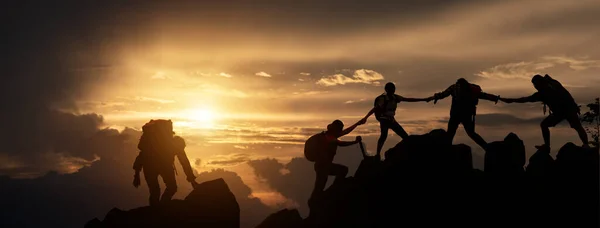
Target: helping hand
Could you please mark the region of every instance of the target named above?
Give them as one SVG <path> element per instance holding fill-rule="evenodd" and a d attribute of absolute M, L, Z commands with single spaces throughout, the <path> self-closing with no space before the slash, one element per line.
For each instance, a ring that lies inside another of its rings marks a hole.
<path fill-rule="evenodd" d="M 511 99 L 503 98 L 499 98 L 499 100 L 504 102 L 507 103 L 512 103 L 512 100 Z"/>
<path fill-rule="evenodd" d="M 364 118 L 362 119 L 356 124 L 361 125 L 362 125 L 366 123 L 368 121 L 366 120 L 368 119 Z"/>

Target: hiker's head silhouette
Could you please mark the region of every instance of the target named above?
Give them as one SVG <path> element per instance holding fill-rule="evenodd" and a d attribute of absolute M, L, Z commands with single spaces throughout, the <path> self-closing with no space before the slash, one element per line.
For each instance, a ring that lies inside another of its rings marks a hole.
<path fill-rule="evenodd" d="M 384 88 L 386 92 L 386 93 L 390 94 L 394 94 L 395 92 L 396 87 L 395 86 L 392 82 L 388 82 L 388 84 L 387 82 Z"/>
<path fill-rule="evenodd" d="M 342 132 L 344 125 L 342 121 L 340 120 L 334 120 L 332 123 L 327 126 L 327 131 L 332 134 L 334 135 L 338 135 Z"/>
<path fill-rule="evenodd" d="M 533 76 L 531 81 L 536 89 L 538 90 L 542 90 L 543 88 L 544 83 L 542 83 L 543 81 L 543 76 L 537 74 Z"/>

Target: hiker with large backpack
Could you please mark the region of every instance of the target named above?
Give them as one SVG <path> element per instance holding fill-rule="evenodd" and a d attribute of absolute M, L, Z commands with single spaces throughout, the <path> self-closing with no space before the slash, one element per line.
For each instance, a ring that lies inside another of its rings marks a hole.
<path fill-rule="evenodd" d="M 342 141 L 337 139 L 352 132 L 357 126 L 365 123 L 367 119 L 362 119 L 353 125 L 345 129 L 342 121 L 336 120 L 327 126 L 327 130 L 316 134 L 312 136 L 305 142 L 304 152 L 306 159 L 314 163 L 314 169 L 316 173 L 314 188 L 309 199 L 309 206 L 312 210 L 315 200 L 317 200 L 325 188 L 327 182 L 328 176 L 332 175 L 335 176 L 335 183 L 345 179 L 349 169 L 344 165 L 333 163 L 334 158 L 336 154 L 338 146 L 344 147 L 353 145 L 361 142 L 360 136 L 357 136 L 355 141 Z"/>
<path fill-rule="evenodd" d="M 583 147 L 589 147 L 587 135 L 579 119 L 580 109 L 572 96 L 561 84 L 561 83 L 546 74 L 545 76 L 537 75 L 533 76 L 531 81 L 537 91 L 533 94 L 529 96 L 515 99 L 511 98 L 501 98 L 500 100 L 507 103 L 512 103 L 541 102 L 544 104 L 544 116 L 546 112 L 546 105 L 550 110 L 549 115 L 541 123 L 542 134 L 544 142 L 544 144 L 535 147 L 541 150 L 550 151 L 550 133 L 549 128 L 555 126 L 563 120 L 567 120 L 572 128 L 576 130 L 580 138 L 583 143 Z"/>
<path fill-rule="evenodd" d="M 380 158 L 381 151 L 387 138 L 389 129 L 390 129 L 403 139 L 409 136 L 407 133 L 395 118 L 395 112 L 397 108 L 397 104 L 401 102 L 414 102 L 429 101 L 433 98 L 408 98 L 395 94 L 395 85 L 391 82 L 389 82 L 384 86 L 385 92 L 376 98 L 374 102 L 374 106 L 365 117 L 366 120 L 370 115 L 375 114 L 375 118 L 380 122 L 380 136 L 378 140 L 376 157 Z"/>
<path fill-rule="evenodd" d="M 135 160 L 133 168 L 135 170 L 133 186 L 137 188 L 140 184 L 140 173 L 143 168 L 144 177 L 148 186 L 150 194 L 149 199 L 150 205 L 154 206 L 171 200 L 177 189 L 175 174 L 174 158 L 177 157 L 183 168 L 189 182 L 194 186 L 196 177 L 195 177 L 188 158 L 185 152 L 185 141 L 180 137 L 174 135 L 171 120 L 157 119 L 159 120 L 152 120 L 143 126 L 143 132 L 138 145 L 139 153 Z M 160 188 L 158 180 L 159 175 L 167 187 L 160 197 Z"/>
<path fill-rule="evenodd" d="M 481 147 L 485 150 L 487 146 L 487 142 L 477 133 L 475 131 L 475 120 L 478 102 L 481 99 L 498 102 L 499 96 L 483 92 L 480 86 L 475 84 L 469 83 L 465 78 L 459 78 L 457 82 L 449 87 L 444 92 L 437 93 L 433 96 L 434 100 L 434 105 L 439 100 L 443 99 L 449 96 L 452 96 L 452 101 L 447 130 L 450 142 L 452 142 L 459 125 L 462 124 L 468 136 L 473 140 Z"/>

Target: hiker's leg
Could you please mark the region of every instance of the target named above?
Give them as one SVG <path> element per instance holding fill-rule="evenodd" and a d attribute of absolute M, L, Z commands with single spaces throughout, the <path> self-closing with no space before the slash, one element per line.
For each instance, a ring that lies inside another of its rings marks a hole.
<path fill-rule="evenodd" d="M 165 184 L 166 188 L 162 196 L 161 197 L 161 202 L 167 202 L 171 200 L 174 195 L 177 191 L 177 187 L 174 169 L 168 169 L 162 172 L 161 176 Z"/>
<path fill-rule="evenodd" d="M 408 136 L 407 132 L 403 129 L 403 127 L 395 120 L 390 123 L 390 128 L 398 135 L 403 139 L 407 138 Z"/>
<path fill-rule="evenodd" d="M 574 114 L 567 116 L 567 120 L 572 128 L 576 130 L 584 146 L 587 145 L 589 145 L 588 136 L 586 132 L 579 119 L 578 115 Z"/>
<path fill-rule="evenodd" d="M 455 116 L 451 115 L 449 120 L 448 123 L 447 131 L 448 137 L 449 142 L 452 144 L 454 136 L 455 136 L 457 130 L 460 123 L 460 120 Z"/>
<path fill-rule="evenodd" d="M 143 169 L 144 177 L 148 186 L 149 191 L 150 195 L 149 198 L 149 202 L 150 206 L 153 206 L 158 205 L 160 196 L 160 186 L 158 182 L 158 174 L 154 168 L 152 167 L 144 167 Z"/>
<path fill-rule="evenodd" d="M 344 179 L 348 173 L 348 169 L 346 166 L 338 164 L 332 163 L 330 166 L 329 171 L 329 175 L 334 175 L 335 177 L 335 178 L 334 182 L 338 182 Z"/>
<path fill-rule="evenodd" d="M 380 121 L 380 136 L 378 140 L 377 146 L 377 150 L 376 155 L 379 157 L 381 153 L 382 148 L 387 138 L 389 126 L 388 127 L 389 123 L 386 121 Z"/>
<path fill-rule="evenodd" d="M 316 175 L 315 180 L 314 187 L 310 198 L 312 199 L 317 196 L 323 191 L 325 187 L 327 182 L 328 174 L 329 170 L 327 169 L 328 167 L 324 164 L 315 163 L 314 166 L 315 171 Z"/>
<path fill-rule="evenodd" d="M 551 114 L 543 120 L 540 125 L 542 133 L 543 139 L 544 139 L 544 143 L 548 148 L 550 145 L 550 133 L 549 128 L 552 127 L 556 126 L 563 118 L 560 118 L 552 114 Z"/>
<path fill-rule="evenodd" d="M 468 136 L 473 140 L 481 147 L 485 150 L 487 145 L 487 143 L 479 134 L 475 132 L 475 125 L 474 121 L 471 116 L 465 116 L 465 117 L 462 122 L 464 128 Z"/>

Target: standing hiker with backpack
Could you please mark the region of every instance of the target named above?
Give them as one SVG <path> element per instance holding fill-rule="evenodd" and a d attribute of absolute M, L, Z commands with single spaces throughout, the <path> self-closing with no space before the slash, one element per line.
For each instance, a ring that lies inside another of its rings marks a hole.
<path fill-rule="evenodd" d="M 452 101 L 450 113 L 450 117 L 448 123 L 447 131 L 451 144 L 455 135 L 459 125 L 462 124 L 468 136 L 473 140 L 481 147 L 485 150 L 487 146 L 487 142 L 478 134 L 475 131 L 475 122 L 476 110 L 479 99 L 481 99 L 498 102 L 499 96 L 483 92 L 480 86 L 470 83 L 465 78 L 459 78 L 457 82 L 449 87 L 444 92 L 437 93 L 433 96 L 434 100 L 434 105 L 439 100 L 443 99 L 449 96 L 452 96 Z"/>
<path fill-rule="evenodd" d="M 381 134 L 378 140 L 376 156 L 380 158 L 381 151 L 387 138 L 389 129 L 393 131 L 403 139 L 409 136 L 407 133 L 399 123 L 395 120 L 395 112 L 397 108 L 397 104 L 403 101 L 406 102 L 419 102 L 424 101 L 428 102 L 433 98 L 408 98 L 395 94 L 395 85 L 391 82 L 389 82 L 384 86 L 385 92 L 376 98 L 374 102 L 374 106 L 365 117 L 365 121 L 370 115 L 374 114 L 380 125 Z"/>
<path fill-rule="evenodd" d="M 583 143 L 583 147 L 589 147 L 587 135 L 579 119 L 580 109 L 572 96 L 561 84 L 561 83 L 546 74 L 545 76 L 537 75 L 533 76 L 531 81 L 537 91 L 530 96 L 515 99 L 507 98 L 501 98 L 500 100 L 507 103 L 543 102 L 544 106 L 544 115 L 546 111 L 546 106 L 548 106 L 550 110 L 549 115 L 540 123 L 544 144 L 536 146 L 537 149 L 550 151 L 550 133 L 549 128 L 555 126 L 563 120 L 567 120 L 572 128 L 576 130 L 580 138 Z"/>
<path fill-rule="evenodd" d="M 328 176 L 332 175 L 335 176 L 335 183 L 345 179 L 349 169 L 344 165 L 333 163 L 334 158 L 336 154 L 338 146 L 344 147 L 353 145 L 361 142 L 361 137 L 357 136 L 355 141 L 342 141 L 337 139 L 352 132 L 357 126 L 365 123 L 366 119 L 363 118 L 353 125 L 345 129 L 342 121 L 336 120 L 327 126 L 327 130 L 312 136 L 306 141 L 304 151 L 305 156 L 309 161 L 314 162 L 314 169 L 316 173 L 314 188 L 309 200 L 309 207 L 313 208 L 311 205 L 320 197 L 327 183 Z"/>
<path fill-rule="evenodd" d="M 172 120 L 152 120 L 143 126 L 143 132 L 138 145 L 140 152 L 135 161 L 133 167 L 135 171 L 133 185 L 137 188 L 140 184 L 140 173 L 143 169 L 145 179 L 149 189 L 150 194 L 149 199 L 150 205 L 153 206 L 169 201 L 177 191 L 177 187 L 175 175 L 174 157 L 177 157 L 183 168 L 189 182 L 194 186 L 196 177 L 194 175 L 188 158 L 185 153 L 185 141 L 181 137 L 173 135 Z M 161 176 L 167 188 L 160 197 L 160 188 L 157 176 Z"/>

